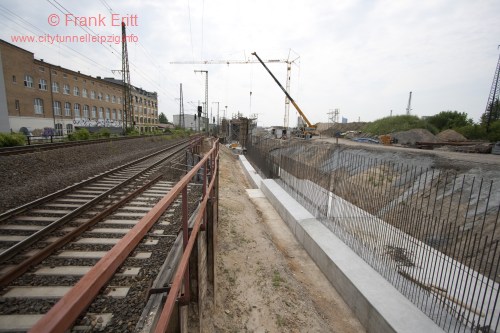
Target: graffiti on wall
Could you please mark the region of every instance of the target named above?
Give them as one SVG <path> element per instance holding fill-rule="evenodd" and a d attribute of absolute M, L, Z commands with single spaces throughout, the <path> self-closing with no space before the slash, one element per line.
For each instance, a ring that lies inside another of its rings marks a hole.
<path fill-rule="evenodd" d="M 75 118 L 73 121 L 74 126 L 83 127 L 122 127 L 123 124 L 121 120 L 100 119 L 98 120 L 86 118 Z"/>

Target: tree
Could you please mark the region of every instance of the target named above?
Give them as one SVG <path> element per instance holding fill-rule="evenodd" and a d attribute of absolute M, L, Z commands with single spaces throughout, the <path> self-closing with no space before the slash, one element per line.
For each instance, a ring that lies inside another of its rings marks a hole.
<path fill-rule="evenodd" d="M 159 123 L 166 124 L 168 123 L 168 120 L 165 114 L 162 112 L 161 114 L 160 112 L 159 119 Z"/>
<path fill-rule="evenodd" d="M 453 111 L 447 110 L 449 111 L 443 111 L 433 116 L 427 118 L 427 122 L 436 127 L 440 131 L 448 129 L 463 127 L 468 125 L 472 125 L 473 123 L 472 119 L 467 119 L 468 115 L 464 112 Z"/>
<path fill-rule="evenodd" d="M 491 123 L 492 123 L 497 120 L 500 120 L 500 104 L 499 99 L 497 99 L 491 103 L 481 117 L 481 125 L 485 126 L 488 130 Z"/>

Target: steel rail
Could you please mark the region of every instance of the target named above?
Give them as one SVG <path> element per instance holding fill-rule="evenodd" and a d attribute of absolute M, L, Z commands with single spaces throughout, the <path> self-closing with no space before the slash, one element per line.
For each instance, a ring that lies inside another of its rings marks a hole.
<path fill-rule="evenodd" d="M 179 194 L 188 184 L 209 158 L 217 149 L 218 141 L 216 141 L 211 151 L 173 187 L 126 235 L 91 268 L 89 272 L 82 277 L 77 284 L 66 293 L 30 330 L 31 333 L 51 332 L 55 333 L 59 332 L 61 333 L 66 332 L 77 319 L 80 314 L 88 307 L 99 292 L 112 277 L 134 249 L 138 245 L 161 216 L 176 199 Z M 199 229 L 200 222 L 195 224 L 195 228 Z M 207 195 L 204 201 L 206 206 Z"/>
<path fill-rule="evenodd" d="M 173 148 L 177 148 L 172 154 L 154 163 L 142 170 L 136 173 L 127 179 L 111 188 L 65 215 L 52 222 L 48 225 L 21 241 L 12 246 L 1 253 L 0 254 L 0 263 L 10 259 L 22 250 L 36 242 L 49 233 L 82 213 L 88 208 L 94 205 L 131 182 L 143 174 L 177 153 L 184 149 L 185 144 L 177 145 Z M 172 149 L 172 147 L 168 148 Z"/>
<path fill-rule="evenodd" d="M 107 171 L 91 178 L 67 187 L 38 199 L 32 201 L 25 204 L 9 210 L 0 214 L 0 222 L 5 220 L 14 215 L 35 207 L 40 205 L 53 199 L 61 195 L 88 184 L 99 179 L 107 176 L 117 171 L 124 169 L 133 165 L 144 161 L 156 155 L 158 155 L 175 147 L 190 142 L 191 139 L 187 139 L 159 151 L 137 159 L 135 160 Z"/>
<path fill-rule="evenodd" d="M 62 247 L 70 242 L 106 217 L 110 215 L 119 208 L 132 199 L 159 181 L 164 175 L 159 175 L 131 193 L 100 213 L 49 245 L 20 263 L 0 277 L 0 288 L 5 287 L 14 280 L 26 272 L 33 266 L 38 264 Z"/>

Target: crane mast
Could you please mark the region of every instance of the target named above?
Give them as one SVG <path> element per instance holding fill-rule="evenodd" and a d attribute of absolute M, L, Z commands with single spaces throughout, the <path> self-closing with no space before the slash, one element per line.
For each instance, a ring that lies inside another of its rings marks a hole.
<path fill-rule="evenodd" d="M 412 91 L 409 92 L 409 97 L 408 104 L 406 110 L 406 115 L 410 115 L 411 109 L 411 103 L 412 95 Z"/>

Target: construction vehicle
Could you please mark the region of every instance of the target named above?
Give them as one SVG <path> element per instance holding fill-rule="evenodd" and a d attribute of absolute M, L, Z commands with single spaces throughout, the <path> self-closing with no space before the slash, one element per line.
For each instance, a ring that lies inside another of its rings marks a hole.
<path fill-rule="evenodd" d="M 310 138 L 314 135 L 317 135 L 316 129 L 316 125 L 313 125 L 302 111 L 295 101 L 285 89 L 257 54 L 255 51 L 251 54 L 254 55 L 258 60 L 264 67 L 274 80 L 285 94 L 288 99 L 296 109 L 300 116 L 305 122 L 306 126 L 299 127 L 298 135 L 306 139 Z"/>

